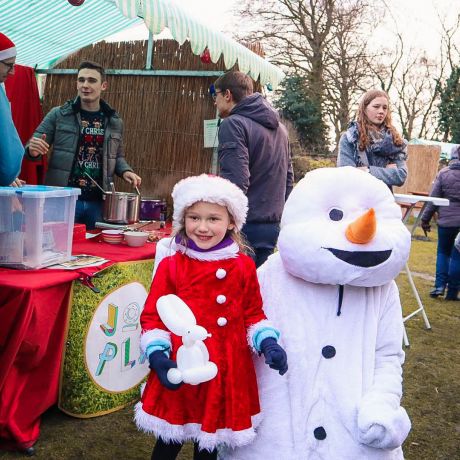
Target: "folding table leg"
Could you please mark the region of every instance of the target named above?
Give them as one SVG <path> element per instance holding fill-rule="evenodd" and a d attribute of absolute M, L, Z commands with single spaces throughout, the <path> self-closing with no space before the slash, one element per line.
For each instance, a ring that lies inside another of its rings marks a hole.
<path fill-rule="evenodd" d="M 413 293 L 418 305 L 418 309 L 417 309 L 403 318 L 404 323 L 405 322 L 412 317 L 421 312 L 424 322 L 426 330 L 431 330 L 431 326 L 425 311 L 416 287 L 414 282 L 409 268 L 406 262 L 405 270 L 408 277 L 409 283 L 413 292 Z M 409 346 L 409 342 L 405 326 L 404 325 L 403 337 L 404 341 L 404 345 L 407 347 Z"/>
<path fill-rule="evenodd" d="M 410 345 L 406 329 L 405 325 L 403 325 L 403 342 L 405 347 L 409 347 Z"/>
<path fill-rule="evenodd" d="M 416 229 L 420 222 L 422 214 L 428 203 L 429 202 L 424 202 L 418 213 L 412 226 L 410 232 L 412 237 L 414 234 Z"/>
<path fill-rule="evenodd" d="M 414 282 L 409 268 L 407 262 L 405 268 L 408 277 L 409 283 L 411 287 L 417 302 L 419 308 L 405 317 L 404 322 L 421 311 L 422 315 L 426 329 L 432 329 L 430 324 L 419 295 Z"/>

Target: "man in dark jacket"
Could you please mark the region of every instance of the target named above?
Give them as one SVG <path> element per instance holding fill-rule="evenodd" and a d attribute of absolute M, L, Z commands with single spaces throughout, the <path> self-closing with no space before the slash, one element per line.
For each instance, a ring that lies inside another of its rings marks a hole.
<path fill-rule="evenodd" d="M 238 71 L 232 71 L 224 74 L 215 81 L 213 95 L 219 116 L 223 121 L 220 126 L 218 136 L 219 143 L 218 154 L 221 175 L 241 188 L 247 196 L 249 208 L 246 225 L 241 229 L 254 250 L 256 266 L 260 266 L 274 250 L 279 232 L 279 225 L 284 205 L 293 185 L 293 176 L 287 129 L 280 123 L 278 114 L 259 93 L 253 93 L 252 79 L 247 75 Z"/>
<path fill-rule="evenodd" d="M 122 142 L 123 123 L 117 112 L 101 99 L 101 94 L 107 87 L 104 69 L 97 63 L 85 61 L 79 65 L 77 80 L 77 96 L 75 100 L 69 100 L 62 106 L 53 108 L 38 127 L 26 147 L 26 154 L 31 158 L 46 155 L 51 144 L 54 146 L 45 180 L 46 185 L 61 186 L 70 186 L 80 188 L 82 192 L 76 206 L 75 222 L 86 223 L 88 229 L 94 228 L 95 222 L 102 219 L 102 192 L 94 183 L 98 183 L 101 188 L 107 191 L 115 173 L 134 186 L 141 185 L 141 178 L 135 174 L 124 158 Z"/>

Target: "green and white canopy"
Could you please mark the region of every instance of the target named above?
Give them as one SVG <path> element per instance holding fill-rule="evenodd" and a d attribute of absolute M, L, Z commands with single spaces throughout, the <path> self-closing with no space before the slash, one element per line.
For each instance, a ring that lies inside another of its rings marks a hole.
<path fill-rule="evenodd" d="M 46 69 L 52 67 L 59 60 L 83 47 L 96 42 L 141 22 L 140 18 L 129 19 L 120 14 L 114 3 L 109 0 L 87 0 L 79 7 L 72 6 L 65 0 L 0 0 L 0 31 L 13 40 L 18 52 L 17 63 L 29 66 Z"/>
<path fill-rule="evenodd" d="M 236 62 L 241 71 L 249 74 L 264 85 L 271 84 L 275 89 L 284 76 L 281 70 L 240 44 L 191 17 L 172 1 L 168 0 L 85 0 L 81 6 L 74 7 L 65 0 L 0 0 L 0 30 L 14 41 L 18 50 L 17 62 L 21 64 L 44 69 L 52 67 L 70 53 L 144 21 L 149 30 L 154 34 L 158 34 L 167 27 L 175 40 L 181 44 L 189 39 L 193 53 L 200 54 L 207 48 L 214 63 L 223 55 L 225 67 L 230 69 Z"/>
<path fill-rule="evenodd" d="M 269 83 L 275 88 L 284 77 L 284 73 L 278 68 L 237 42 L 214 30 L 187 15 L 177 4 L 170 0 L 114 0 L 121 12 L 128 18 L 142 17 L 149 30 L 154 34 L 159 34 L 165 28 L 169 29 L 174 39 L 181 44 L 189 39 L 193 54 L 200 54 L 207 48 L 210 53 L 211 60 L 216 63 L 222 54 L 225 66 L 229 70 L 238 62 L 239 70 L 245 73 L 249 73 L 254 80 L 260 78 L 260 82 L 264 85 Z"/>

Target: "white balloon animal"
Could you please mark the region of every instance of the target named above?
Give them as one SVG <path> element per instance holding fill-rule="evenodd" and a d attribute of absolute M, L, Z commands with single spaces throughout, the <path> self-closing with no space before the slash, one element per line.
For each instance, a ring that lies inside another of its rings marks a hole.
<path fill-rule="evenodd" d="M 177 368 L 172 368 L 167 372 L 167 377 L 170 382 L 174 384 L 182 382 L 195 385 L 211 380 L 217 375 L 218 369 L 215 363 L 209 361 L 209 353 L 203 341 L 207 338 L 211 336 L 204 327 L 197 325 L 195 316 L 186 303 L 182 301 L 179 297 L 173 294 L 169 294 L 159 298 L 157 302 L 157 311 L 162 321 L 171 332 L 182 337 L 182 341 L 183 345 L 179 347 L 176 358 L 177 364 Z"/>

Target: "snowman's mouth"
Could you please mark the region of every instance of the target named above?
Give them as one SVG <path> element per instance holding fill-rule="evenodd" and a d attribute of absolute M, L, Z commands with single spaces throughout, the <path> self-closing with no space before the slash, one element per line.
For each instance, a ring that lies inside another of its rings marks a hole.
<path fill-rule="evenodd" d="M 392 252 L 391 250 L 377 251 L 347 251 L 331 248 L 323 248 L 330 251 L 334 256 L 343 261 L 351 265 L 362 267 L 373 267 L 378 265 L 386 261 L 390 256 Z"/>

